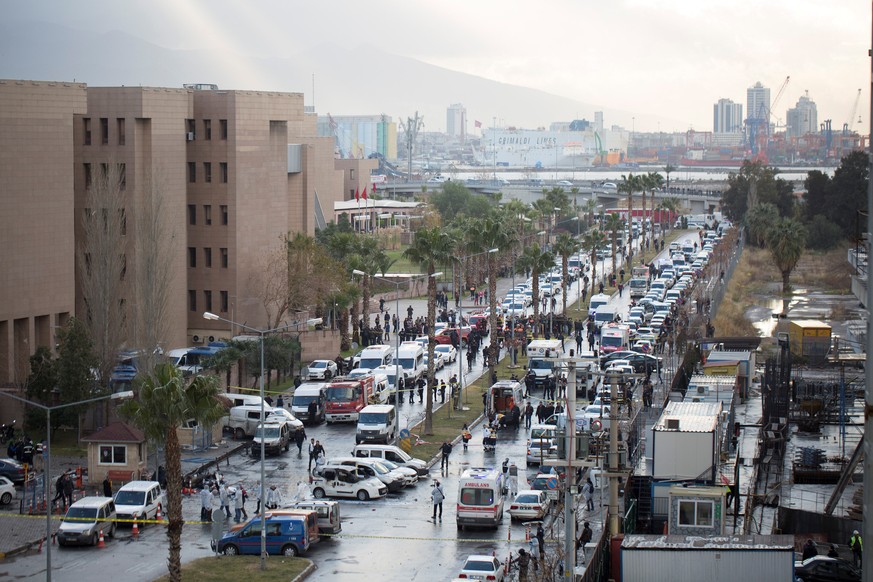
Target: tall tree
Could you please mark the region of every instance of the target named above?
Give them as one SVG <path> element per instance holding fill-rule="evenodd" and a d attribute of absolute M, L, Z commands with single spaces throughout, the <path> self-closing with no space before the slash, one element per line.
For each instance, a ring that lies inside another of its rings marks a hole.
<path fill-rule="evenodd" d="M 844 233 L 850 233 L 854 232 L 859 211 L 866 208 L 868 176 L 869 170 L 867 151 L 855 151 L 843 158 L 840 165 L 835 171 L 831 183 L 830 195 L 828 199 L 826 216 L 833 222 L 842 228 Z"/>
<path fill-rule="evenodd" d="M 326 297 L 330 296 L 332 290 L 347 280 L 347 275 L 337 263 L 333 261 L 324 246 L 318 244 L 314 238 L 297 232 L 293 237 L 286 237 L 284 243 L 285 261 L 276 259 L 274 269 L 277 278 L 283 275 L 287 280 L 287 306 L 283 311 L 281 303 L 275 303 L 274 318 L 269 327 L 278 327 L 288 314 L 308 310 L 323 303 Z M 265 287 L 259 286 L 254 279 L 251 283 L 258 291 L 254 292 L 263 295 Z M 262 280 L 266 281 L 269 274 L 261 275 Z"/>
<path fill-rule="evenodd" d="M 428 342 L 427 397 L 425 415 L 425 434 L 433 434 L 432 416 L 433 412 L 433 393 L 432 389 L 435 384 L 434 353 L 435 341 L 434 336 L 436 312 L 436 278 L 433 276 L 441 265 L 447 265 L 452 259 L 452 242 L 448 235 L 437 227 L 435 228 L 423 228 L 416 231 L 412 243 L 404 252 L 405 257 L 416 264 L 427 273 L 427 318 Z"/>
<path fill-rule="evenodd" d="M 604 227 L 605 230 L 610 233 L 611 243 L 611 248 L 612 274 L 617 275 L 616 265 L 617 261 L 616 261 L 618 237 L 624 227 L 624 222 L 619 214 L 615 213 L 611 213 L 607 215 Z"/>
<path fill-rule="evenodd" d="M 628 241 L 628 259 L 632 262 L 633 253 L 632 236 L 633 210 L 633 196 L 636 191 L 643 190 L 643 185 L 642 176 L 621 175 L 622 181 L 618 187 L 619 192 L 623 192 L 627 194 L 627 207 L 628 215 L 627 219 Z M 615 269 L 615 250 L 613 247 L 613 273 Z"/>
<path fill-rule="evenodd" d="M 124 403 L 120 408 L 121 413 L 140 429 L 152 443 L 163 443 L 165 448 L 167 483 L 167 535 L 169 542 L 168 572 L 170 582 L 181 582 L 181 536 L 184 522 L 182 514 L 182 483 L 181 450 L 177 429 L 190 420 L 196 420 L 200 426 L 211 427 L 226 413 L 218 398 L 218 384 L 216 376 L 197 376 L 188 384 L 179 369 L 170 364 L 164 362 L 139 379 L 136 399 Z M 265 496 L 262 483 L 261 500 Z"/>
<path fill-rule="evenodd" d="M 745 159 L 738 173 L 730 173 L 728 179 L 729 187 L 722 195 L 722 210 L 733 222 L 741 223 L 749 209 L 760 203 L 771 203 L 775 205 L 781 216 L 792 216 L 794 208 L 793 189 L 791 184 L 777 177 L 778 170 L 759 161 L 753 162 Z"/>
<path fill-rule="evenodd" d="M 562 258 L 562 291 L 563 313 L 566 313 L 567 305 L 567 288 L 569 279 L 568 274 L 568 264 L 569 258 L 581 250 L 581 244 L 578 240 L 566 233 L 560 233 L 556 239 L 554 246 L 554 252 Z"/>
<path fill-rule="evenodd" d="M 749 238 L 752 243 L 759 247 L 764 247 L 766 243 L 770 230 L 777 224 L 780 219 L 778 211 L 774 205 L 766 203 L 756 206 L 748 211 L 746 217 Z"/>
<path fill-rule="evenodd" d="M 806 229 L 799 221 L 789 218 L 782 218 L 773 225 L 767 234 L 767 247 L 774 261 L 782 276 L 783 288 L 783 293 L 787 294 L 791 292 L 790 281 L 790 275 L 796 266 L 804 251 L 806 238 Z M 787 313 L 787 302 L 783 300 L 783 315 Z"/>
<path fill-rule="evenodd" d="M 135 345 L 143 348 L 141 367 L 151 369 L 158 361 L 159 348 L 169 347 L 168 342 L 171 317 L 169 312 L 170 296 L 173 279 L 174 240 L 177 234 L 173 226 L 173 219 L 165 202 L 166 185 L 162 175 L 156 172 L 146 178 L 145 187 L 138 193 L 135 211 L 133 237 L 136 251 L 134 264 L 137 300 L 134 306 L 134 331 Z"/>
<path fill-rule="evenodd" d="M 496 249 L 506 251 L 510 241 L 510 235 L 505 228 L 503 223 L 498 217 L 490 217 L 483 220 L 480 224 L 480 228 L 474 232 L 473 244 L 484 256 L 486 260 L 488 276 L 488 288 L 490 345 L 488 361 L 489 373 L 489 378 L 494 376 L 499 352 L 496 322 L 496 313 L 497 253 L 487 252 L 492 249 Z"/>
<path fill-rule="evenodd" d="M 430 195 L 430 202 L 440 214 L 444 223 L 452 222 L 459 214 L 470 217 L 485 218 L 494 205 L 486 196 L 472 192 L 460 182 L 451 181 L 443 184 L 441 190 Z"/>
<path fill-rule="evenodd" d="M 537 242 L 526 247 L 518 261 L 518 265 L 522 270 L 531 272 L 533 297 L 534 319 L 534 324 L 539 327 L 539 309 L 540 303 L 539 278 L 540 274 L 549 270 L 553 264 L 553 254 L 542 249 Z"/>
<path fill-rule="evenodd" d="M 592 229 L 584 234 L 581 242 L 583 250 L 590 255 L 591 271 L 591 284 L 593 289 L 596 283 L 596 268 L 597 262 L 596 253 L 607 241 L 606 235 L 601 231 L 597 229 Z"/>
<path fill-rule="evenodd" d="M 362 318 L 366 327 L 370 325 L 370 303 L 372 291 L 372 281 L 375 276 L 388 270 L 392 262 L 380 245 L 378 240 L 369 236 L 363 236 L 359 241 L 358 251 L 353 261 L 355 268 L 365 273 L 361 284 L 362 296 Z M 401 314 L 396 314 L 399 319 Z"/>
<path fill-rule="evenodd" d="M 70 403 L 84 400 L 93 396 L 95 387 L 94 370 L 98 366 L 99 361 L 94 352 L 92 341 L 85 324 L 80 319 L 73 317 L 66 324 L 57 330 L 58 344 L 57 370 L 58 374 L 57 386 L 61 403 Z M 75 415 L 77 421 L 87 409 L 87 405 L 71 407 L 66 414 Z"/>
<path fill-rule="evenodd" d="M 667 163 L 664 169 L 666 176 L 666 187 L 669 194 L 670 187 L 670 174 L 678 169 L 677 167 L 669 163 Z"/>
<path fill-rule="evenodd" d="M 651 202 L 650 207 L 652 211 L 652 218 L 651 223 L 654 227 L 655 194 L 657 190 L 663 187 L 664 181 L 663 177 L 658 172 L 650 172 L 643 177 L 644 179 L 645 188 L 651 191 Z M 644 191 L 642 201 L 643 219 L 641 223 L 641 248 L 645 248 L 646 238 L 646 199 Z M 653 227 L 651 232 L 654 232 Z"/>
<path fill-rule="evenodd" d="M 108 388 L 112 370 L 116 363 L 117 352 L 127 338 L 128 328 L 128 314 L 126 269 L 128 245 L 126 218 L 127 191 L 124 165 L 116 163 L 103 163 L 92 178 L 91 184 L 87 191 L 82 226 L 83 237 L 78 252 L 79 276 L 84 304 L 81 310 L 97 355 L 100 383 Z"/>

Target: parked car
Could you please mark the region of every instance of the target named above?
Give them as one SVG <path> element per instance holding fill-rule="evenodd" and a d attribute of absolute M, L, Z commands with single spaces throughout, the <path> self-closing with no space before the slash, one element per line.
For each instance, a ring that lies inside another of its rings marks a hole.
<path fill-rule="evenodd" d="M 363 479 L 358 477 L 356 469 L 352 467 L 325 465 L 316 471 L 312 478 L 311 486 L 314 497 L 318 499 L 326 497 L 350 497 L 363 501 L 374 498 L 384 497 L 388 492 L 387 486 L 373 476 Z"/>
<path fill-rule="evenodd" d="M 472 555 L 467 558 L 457 578 L 477 580 L 484 580 L 500 582 L 504 582 L 504 565 L 495 556 L 485 555 Z"/>
<path fill-rule="evenodd" d="M 310 380 L 316 379 L 327 380 L 337 375 L 338 369 L 336 363 L 331 360 L 315 360 L 308 365 L 308 376 Z"/>
<path fill-rule="evenodd" d="M 511 504 L 508 510 L 512 519 L 519 519 L 536 520 L 543 519 L 549 508 L 550 502 L 545 491 L 537 490 L 521 490 L 517 495 Z"/>
<path fill-rule="evenodd" d="M 434 351 L 442 354 L 444 360 L 448 363 L 452 363 L 456 362 L 457 358 L 457 350 L 450 344 L 440 344 L 435 346 Z"/>
<path fill-rule="evenodd" d="M 266 550 L 268 554 L 290 556 L 296 556 L 304 553 L 309 549 L 311 541 L 306 524 L 306 517 L 301 515 L 273 514 L 268 512 L 265 517 L 266 525 Z M 228 555 L 237 555 L 242 554 L 259 555 L 261 550 L 261 517 L 255 516 L 241 527 L 225 533 L 220 540 L 211 542 L 214 551 Z"/>
<path fill-rule="evenodd" d="M 117 517 L 113 498 L 98 496 L 90 496 L 81 498 L 69 507 L 58 529 L 57 536 L 57 542 L 60 547 L 73 544 L 97 546 L 99 540 L 99 535 L 101 531 L 107 536 L 112 538 L 115 534 Z"/>
<path fill-rule="evenodd" d="M 561 489 L 561 480 L 559 475 L 550 473 L 540 473 L 535 476 L 530 485 L 532 490 L 543 493 L 548 500 L 557 503 Z"/>
<path fill-rule="evenodd" d="M 23 483 L 25 478 L 25 471 L 23 465 L 17 461 L 9 458 L 4 459 L 0 459 L 0 476 L 5 476 L 14 483 L 17 484 Z"/>
<path fill-rule="evenodd" d="M 15 488 L 13 482 L 8 478 L 0 475 L 0 505 L 6 505 L 10 504 L 15 495 Z"/>
<path fill-rule="evenodd" d="M 826 556 L 818 555 L 803 561 L 795 562 L 794 571 L 795 580 L 803 582 L 852 582 L 861 580 L 861 572 L 848 562 L 840 559 L 830 558 Z"/>

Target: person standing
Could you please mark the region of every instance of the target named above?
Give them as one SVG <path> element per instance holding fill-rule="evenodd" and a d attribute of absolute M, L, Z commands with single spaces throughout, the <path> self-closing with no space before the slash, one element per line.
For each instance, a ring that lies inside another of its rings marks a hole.
<path fill-rule="evenodd" d="M 441 457 L 441 469 L 448 469 L 449 461 L 449 456 L 452 451 L 452 445 L 445 440 L 440 447 Z"/>
<path fill-rule="evenodd" d="M 594 489 L 594 485 L 590 477 L 588 477 L 582 489 L 583 495 L 586 505 L 586 510 L 590 511 L 594 511 L 594 503 L 593 499 Z"/>
<path fill-rule="evenodd" d="M 112 485 L 108 475 L 104 479 L 102 484 L 103 486 L 103 493 L 104 497 L 109 497 L 110 499 L 113 495 L 112 490 Z"/>
<path fill-rule="evenodd" d="M 67 506 L 71 506 L 73 503 L 73 496 L 74 486 L 73 481 L 70 475 L 66 475 L 64 482 L 63 490 L 65 495 L 67 499 Z"/>
<path fill-rule="evenodd" d="M 519 580 L 523 582 L 527 581 L 528 570 L 530 559 L 530 555 L 523 548 L 519 550 L 518 557 L 513 561 L 518 565 L 519 571 Z"/>
<path fill-rule="evenodd" d="M 269 490 L 267 493 L 267 501 L 265 507 L 267 509 L 274 509 L 278 508 L 281 502 L 281 493 L 277 490 L 277 486 L 275 485 L 271 485 Z"/>
<path fill-rule="evenodd" d="M 534 410 L 529 400 L 526 405 L 524 413 L 525 419 L 525 428 L 530 429 L 532 424 L 532 418 Z"/>
<path fill-rule="evenodd" d="M 818 554 L 816 546 L 812 539 L 808 539 L 806 543 L 804 544 L 802 554 L 802 562 L 810 558 L 817 556 Z"/>
<path fill-rule="evenodd" d="M 312 465 L 315 459 L 315 439 L 311 437 L 308 447 L 309 459 L 308 470 L 311 474 L 312 469 Z"/>
<path fill-rule="evenodd" d="M 302 426 L 296 430 L 294 435 L 295 443 L 298 449 L 298 458 L 302 458 L 302 447 L 306 437 L 305 429 Z"/>
<path fill-rule="evenodd" d="M 220 502 L 220 509 L 224 511 L 227 519 L 230 519 L 230 493 L 226 484 L 221 484 L 219 492 Z"/>
<path fill-rule="evenodd" d="M 240 507 L 241 512 L 244 520 L 248 520 L 248 514 L 245 507 L 245 504 L 248 499 L 248 494 L 245 488 L 241 482 L 238 487 L 238 494 L 241 500 Z"/>
<path fill-rule="evenodd" d="M 510 463 L 508 471 L 509 477 L 508 476 L 510 492 L 513 498 L 518 495 L 518 469 L 517 465 L 513 462 Z"/>
<path fill-rule="evenodd" d="M 201 511 L 201 521 L 207 522 L 211 521 L 212 501 L 213 496 L 209 488 L 204 486 L 200 491 Z"/>
<path fill-rule="evenodd" d="M 462 434 L 463 450 L 466 452 L 468 449 L 468 444 L 472 437 L 466 422 L 462 430 Z"/>
<path fill-rule="evenodd" d="M 862 538 L 857 530 L 854 530 L 849 543 L 853 556 L 853 563 L 856 568 L 860 568 L 862 564 L 862 557 L 863 545 Z"/>
<path fill-rule="evenodd" d="M 590 526 L 590 523 L 586 521 L 583 526 L 583 528 L 578 541 L 577 548 L 582 550 L 582 557 L 583 563 L 587 560 L 586 556 L 585 549 L 586 544 L 590 543 L 593 536 L 593 532 Z"/>
<path fill-rule="evenodd" d="M 439 520 L 442 521 L 442 505 L 445 498 L 445 495 L 439 480 L 435 480 L 432 489 L 431 494 L 433 505 L 433 515 L 432 519 L 436 521 L 438 512 L 439 514 Z"/>
<path fill-rule="evenodd" d="M 838 559 L 840 557 L 838 552 L 837 547 L 835 544 L 831 544 L 829 550 L 826 557 Z"/>
<path fill-rule="evenodd" d="M 241 518 L 242 514 L 242 497 L 241 493 L 237 491 L 236 487 L 229 487 L 228 490 L 229 501 L 233 503 L 234 509 L 234 523 L 240 523 Z"/>
<path fill-rule="evenodd" d="M 544 536 L 544 529 L 542 523 L 540 523 L 537 528 L 536 537 L 538 548 L 538 556 L 545 556 L 544 552 L 545 550 L 544 543 L 545 545 Z"/>

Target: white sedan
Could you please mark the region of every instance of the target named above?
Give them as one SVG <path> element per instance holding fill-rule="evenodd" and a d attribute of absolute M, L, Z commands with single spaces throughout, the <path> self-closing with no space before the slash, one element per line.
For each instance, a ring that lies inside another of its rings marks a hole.
<path fill-rule="evenodd" d="M 500 582 L 504 582 L 504 566 L 496 557 L 489 555 L 472 555 L 467 558 L 462 569 L 458 575 L 457 578 L 476 580 L 484 580 Z"/>
<path fill-rule="evenodd" d="M 0 476 L 0 505 L 7 505 L 11 503 L 15 495 L 15 488 L 13 482 L 4 476 Z"/>
<path fill-rule="evenodd" d="M 441 354 L 444 360 L 448 363 L 452 363 L 456 362 L 457 358 L 457 350 L 450 344 L 439 344 L 435 346 L 434 351 Z"/>
<path fill-rule="evenodd" d="M 338 369 L 336 363 L 331 360 L 315 360 L 308 365 L 308 376 L 310 380 L 327 380 L 337 375 Z"/>
<path fill-rule="evenodd" d="M 537 490 L 522 490 L 517 494 L 508 511 L 512 519 L 540 520 L 544 518 L 549 508 L 550 502 L 545 491 Z"/>

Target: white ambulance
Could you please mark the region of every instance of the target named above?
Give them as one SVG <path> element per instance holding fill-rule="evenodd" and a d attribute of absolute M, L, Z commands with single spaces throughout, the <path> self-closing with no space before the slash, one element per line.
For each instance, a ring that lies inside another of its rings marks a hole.
<path fill-rule="evenodd" d="M 460 478 L 456 517 L 457 526 L 459 530 L 463 530 L 465 526 L 475 526 L 497 528 L 503 518 L 506 489 L 505 477 L 500 469 L 490 468 L 471 468 L 464 471 Z"/>

